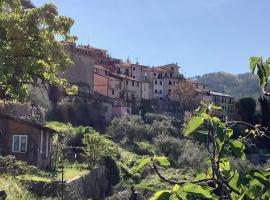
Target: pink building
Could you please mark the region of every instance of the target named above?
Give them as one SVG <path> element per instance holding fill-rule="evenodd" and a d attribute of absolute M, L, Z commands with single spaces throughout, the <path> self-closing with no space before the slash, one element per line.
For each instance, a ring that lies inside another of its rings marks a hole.
<path fill-rule="evenodd" d="M 120 98 L 120 83 L 121 81 L 115 78 L 111 77 L 101 74 L 94 73 L 94 92 L 100 94 L 101 94 L 108 97 L 115 98 Z"/>

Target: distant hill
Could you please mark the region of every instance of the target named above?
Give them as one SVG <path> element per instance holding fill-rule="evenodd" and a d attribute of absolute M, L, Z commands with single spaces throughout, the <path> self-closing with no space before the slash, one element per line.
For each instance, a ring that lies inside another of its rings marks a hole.
<path fill-rule="evenodd" d="M 252 75 L 251 73 L 247 73 L 235 75 L 233 74 L 222 72 L 214 72 L 216 73 L 211 73 L 200 76 L 195 77 L 196 80 L 201 83 L 208 85 L 211 90 L 222 92 L 229 94 L 238 98 L 245 97 L 254 97 L 256 100 L 260 95 L 260 89 L 258 85 L 258 79 L 256 75 Z"/>

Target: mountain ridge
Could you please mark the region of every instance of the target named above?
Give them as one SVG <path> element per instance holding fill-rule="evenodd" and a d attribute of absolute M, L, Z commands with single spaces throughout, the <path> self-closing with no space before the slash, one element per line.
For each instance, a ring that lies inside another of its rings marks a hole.
<path fill-rule="evenodd" d="M 248 97 L 252 97 L 256 99 L 261 95 L 261 91 L 258 84 L 258 77 L 255 75 L 250 74 L 252 73 L 233 74 L 226 72 L 211 72 L 213 73 L 208 73 L 203 75 L 194 77 L 194 78 L 197 82 L 202 83 L 208 85 L 209 89 L 214 91 L 223 92 L 227 94 L 229 94 L 236 97 L 237 98 Z"/>

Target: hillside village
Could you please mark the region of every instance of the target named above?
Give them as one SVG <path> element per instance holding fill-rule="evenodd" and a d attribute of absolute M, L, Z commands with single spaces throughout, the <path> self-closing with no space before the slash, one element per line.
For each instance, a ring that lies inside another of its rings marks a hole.
<path fill-rule="evenodd" d="M 192 84 L 197 93 L 197 97 L 202 100 L 213 102 L 223 108 L 219 115 L 221 117 L 227 117 L 231 118 L 235 115 L 234 102 L 234 97 L 217 91 L 210 91 L 206 85 L 190 80 L 185 79 L 181 72 L 181 68 L 177 63 L 173 63 L 160 66 L 146 66 L 135 63 L 125 62 L 120 59 L 110 57 L 106 50 L 93 47 L 89 45 L 78 45 L 74 44 L 64 44 L 66 50 L 76 65 L 60 75 L 67 79 L 69 83 L 77 85 L 79 89 L 78 96 L 93 99 L 100 97 L 102 108 L 100 112 L 104 114 L 105 121 L 110 122 L 115 117 L 121 117 L 127 114 L 137 114 L 141 115 L 142 113 L 151 112 L 163 113 L 180 118 L 179 111 L 183 109 L 179 103 L 179 93 L 176 93 L 175 88 L 182 82 L 188 82 Z"/>
<path fill-rule="evenodd" d="M 59 15 L 56 6 L 50 3 L 37 8 L 30 0 L 5 0 L 0 3 L 0 170 L 0 200 L 68 200 L 72 199 L 85 200 L 145 200 L 234 199 L 244 199 L 265 200 L 270 199 L 270 151 L 269 147 L 270 137 L 270 104 L 268 86 L 270 75 L 270 58 L 250 57 L 250 70 L 255 81 L 259 81 L 258 92 L 261 96 L 258 101 L 252 97 L 234 96 L 221 91 L 215 91 L 200 81 L 184 77 L 181 64 L 169 63 L 156 66 L 147 66 L 139 63 L 112 57 L 107 50 L 89 45 L 76 44 L 77 37 L 70 34 L 70 30 L 74 22 L 71 18 Z M 219 77 L 214 74 L 218 88 L 225 88 Z"/>

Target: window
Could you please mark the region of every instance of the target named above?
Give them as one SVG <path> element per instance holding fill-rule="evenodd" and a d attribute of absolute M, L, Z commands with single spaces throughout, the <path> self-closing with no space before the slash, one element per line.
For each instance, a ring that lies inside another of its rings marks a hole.
<path fill-rule="evenodd" d="M 132 81 L 132 86 L 134 86 L 134 81 Z"/>
<path fill-rule="evenodd" d="M 106 105 L 105 107 L 105 112 L 109 111 L 108 110 L 108 107 Z"/>
<path fill-rule="evenodd" d="M 112 90 L 112 95 L 114 95 L 114 90 Z"/>
<path fill-rule="evenodd" d="M 171 89 L 170 90 L 169 88 L 168 93 L 171 94 Z"/>
<path fill-rule="evenodd" d="M 139 82 L 137 82 L 137 87 L 139 87 Z"/>
<path fill-rule="evenodd" d="M 157 85 L 157 80 L 155 80 L 155 85 Z"/>
<path fill-rule="evenodd" d="M 121 90 L 121 82 L 119 82 L 119 87 Z"/>
<path fill-rule="evenodd" d="M 154 76 L 156 76 L 156 73 L 154 73 Z"/>
<path fill-rule="evenodd" d="M 160 81 L 160 85 L 162 85 L 162 81 Z"/>
<path fill-rule="evenodd" d="M 133 71 L 135 71 L 135 67 L 133 67 Z"/>
<path fill-rule="evenodd" d="M 12 152 L 19 153 L 26 153 L 27 151 L 27 135 L 13 135 L 12 150 Z"/>
<path fill-rule="evenodd" d="M 172 83 L 173 82 L 169 81 L 169 85 L 172 85 Z"/>
<path fill-rule="evenodd" d="M 131 76 L 134 78 L 135 80 L 135 76 Z"/>
<path fill-rule="evenodd" d="M 173 73 L 170 73 L 170 78 L 174 77 L 173 76 Z"/>
<path fill-rule="evenodd" d="M 197 89 L 199 87 L 197 83 L 196 86 Z"/>
<path fill-rule="evenodd" d="M 155 94 L 157 94 L 157 90 L 155 90 Z"/>
<path fill-rule="evenodd" d="M 161 91 L 160 89 L 159 94 L 162 94 L 162 90 Z"/>
<path fill-rule="evenodd" d="M 128 85 L 128 80 L 126 80 L 126 85 Z"/>
<path fill-rule="evenodd" d="M 174 67 L 171 67 L 172 72 L 174 69 Z"/>

